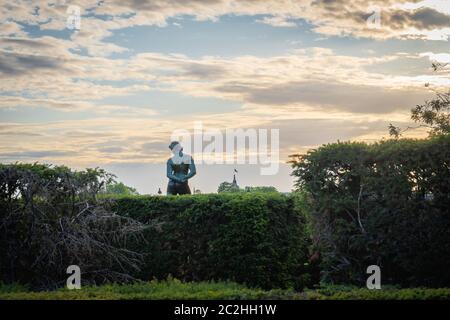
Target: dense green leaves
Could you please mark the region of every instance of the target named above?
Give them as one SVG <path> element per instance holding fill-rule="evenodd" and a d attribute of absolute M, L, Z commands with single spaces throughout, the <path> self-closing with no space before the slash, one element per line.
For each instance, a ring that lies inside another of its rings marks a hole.
<path fill-rule="evenodd" d="M 448 272 L 450 265 L 450 188 L 450 136 L 435 136 L 425 140 L 389 140 L 370 145 L 362 143 L 336 143 L 323 146 L 303 156 L 295 156 L 293 163 L 293 173 L 297 178 L 296 186 L 308 192 L 314 244 L 322 256 L 322 271 L 324 280 L 342 283 L 356 283 L 364 286 L 367 265 L 376 264 L 382 268 L 383 283 L 397 283 L 410 286 L 416 285 L 437 286 L 450 284 L 450 276 Z"/>
<path fill-rule="evenodd" d="M 323 287 L 313 290 L 308 289 L 303 292 L 297 292 L 290 289 L 273 289 L 269 291 L 247 287 L 233 282 L 182 282 L 176 279 L 169 279 L 162 281 L 155 280 L 124 285 L 120 284 L 108 284 L 100 286 L 84 286 L 79 290 L 60 289 L 53 291 L 30 291 L 26 288 L 19 286 L 0 285 L 0 300 L 101 300 L 105 299 L 112 300 L 132 300 L 169 299 L 186 300 L 190 299 L 201 300 L 213 299 L 228 300 L 260 300 L 351 300 L 450 300 L 450 288 L 440 288 L 436 289 L 426 288 L 420 288 L 402 289 L 385 287 L 381 290 L 371 290 L 349 286 L 341 287 L 333 286 Z"/>
<path fill-rule="evenodd" d="M 117 182 L 115 181 L 106 185 L 105 191 L 104 192 L 105 194 L 120 195 L 137 195 L 139 194 L 135 188 L 131 187 L 128 186 L 121 182 Z"/>
<path fill-rule="evenodd" d="M 229 193 L 189 196 L 152 197 L 148 196 L 117 197 L 115 209 L 119 214 L 129 216 L 148 225 L 145 235 L 147 242 L 135 243 L 136 250 L 144 251 L 147 255 L 145 266 L 139 277 L 143 279 L 164 278 L 169 274 L 184 280 L 231 280 L 265 288 L 286 287 L 303 287 L 309 280 L 305 264 L 307 261 L 309 240 L 306 233 L 304 216 L 297 210 L 292 197 L 276 193 Z"/>

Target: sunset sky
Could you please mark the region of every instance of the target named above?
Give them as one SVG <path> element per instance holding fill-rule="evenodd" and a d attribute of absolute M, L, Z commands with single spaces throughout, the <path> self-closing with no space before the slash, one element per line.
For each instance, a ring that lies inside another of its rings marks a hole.
<path fill-rule="evenodd" d="M 431 90 L 442 90 L 450 85 L 449 67 L 437 73 L 431 70 L 431 62 L 450 62 L 450 0 L 403 1 L 399 0 L 360 1 L 302 0 L 240 0 L 60 1 L 3 1 L 0 8 L 0 152 L 1 162 L 41 162 L 67 165 L 74 168 L 102 167 L 116 174 L 120 180 L 144 193 L 153 193 L 166 187 L 165 163 L 170 154 L 168 147 L 173 130 L 182 128 L 191 131 L 195 121 L 200 121 L 204 127 L 219 130 L 230 128 L 280 129 L 280 172 L 273 176 L 261 176 L 258 165 L 198 165 L 198 174 L 189 184 L 205 192 L 215 192 L 220 182 L 232 179 L 234 167 L 238 168 L 239 185 L 273 185 L 281 191 L 291 191 L 292 185 L 288 156 L 329 142 L 355 140 L 371 142 L 388 137 L 387 126 L 391 123 L 404 127 L 410 125 L 409 110 L 434 95 Z M 81 9 L 80 30 L 67 28 L 68 9 L 73 4 Z M 378 11 L 380 15 L 379 26 L 368 22 Z M 424 132 L 414 131 L 410 135 L 421 136 Z"/>

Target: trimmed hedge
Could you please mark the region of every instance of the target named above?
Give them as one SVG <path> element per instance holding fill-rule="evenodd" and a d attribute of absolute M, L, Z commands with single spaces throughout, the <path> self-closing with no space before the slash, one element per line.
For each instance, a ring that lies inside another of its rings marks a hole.
<path fill-rule="evenodd" d="M 97 193 L 112 179 L 111 175 L 100 169 L 88 169 L 84 171 L 75 171 L 63 166 L 54 166 L 43 164 L 17 164 L 0 164 L 0 282 L 26 284 L 35 289 L 53 289 L 64 284 L 68 276 L 66 272 L 68 266 L 77 264 L 83 272 L 83 283 L 99 284 L 105 282 L 128 281 L 131 270 L 139 270 L 142 256 L 124 248 L 130 237 L 138 237 L 142 224 L 128 218 L 113 214 L 109 208 L 107 201 L 97 201 Z"/>
<path fill-rule="evenodd" d="M 10 286 L 0 285 L 0 300 L 114 300 L 165 300 L 169 299 L 184 300 L 206 300 L 210 299 L 231 300 L 277 300 L 281 299 L 286 300 L 301 299 L 302 295 L 291 290 L 281 289 L 265 290 L 254 288 L 249 288 L 243 285 L 231 282 L 190 282 L 184 283 L 176 279 L 168 279 L 163 281 L 154 280 L 147 282 L 142 282 L 123 285 L 124 284 L 109 284 L 98 286 L 84 286 L 79 290 L 69 290 L 65 288 L 52 291 L 30 291 L 23 287 L 17 286 Z"/>
<path fill-rule="evenodd" d="M 330 288 L 311 290 L 307 290 L 305 293 L 307 299 L 312 300 L 450 300 L 450 288 L 410 288 L 406 289 L 390 288 L 378 290 L 371 290 L 363 288 L 356 288 L 355 287 L 342 290 Z"/>
<path fill-rule="evenodd" d="M 125 300 L 164 300 L 168 299 L 187 300 L 193 299 L 198 300 L 216 299 L 223 300 L 339 300 L 450 300 L 450 288 L 439 288 L 435 289 L 425 288 L 414 288 L 408 289 L 386 288 L 379 290 L 373 290 L 351 287 L 338 288 L 334 287 L 321 288 L 314 290 L 307 290 L 303 292 L 296 292 L 292 290 L 276 289 L 267 291 L 259 289 L 249 288 L 239 284 L 230 282 L 193 282 L 183 283 L 176 279 L 169 279 L 162 281 L 154 281 L 124 285 L 118 284 L 108 284 L 100 286 L 84 286 L 79 290 L 62 289 L 51 291 L 30 291 L 23 287 L 0 285 L 0 300 Z"/>
<path fill-rule="evenodd" d="M 293 161 L 294 175 L 298 178 L 297 187 L 308 192 L 314 245 L 321 254 L 323 280 L 336 283 L 353 283 L 364 287 L 367 278 L 366 269 L 369 265 L 375 264 L 381 267 L 382 283 L 399 284 L 405 286 L 429 286 L 433 287 L 450 286 L 450 135 L 420 140 L 389 140 L 370 145 L 363 143 L 336 143 L 325 145 L 303 156 L 299 156 Z"/>
<path fill-rule="evenodd" d="M 164 278 L 170 275 L 185 281 L 220 280 L 229 280 L 265 288 L 284 288 L 288 287 L 303 288 L 310 280 L 307 269 L 309 238 L 306 232 L 305 218 L 296 208 L 293 197 L 275 193 L 214 194 L 189 196 L 137 196 L 116 198 L 114 208 L 117 213 L 137 220 L 147 225 L 144 235 L 146 242 L 129 244 L 131 249 L 146 253 L 145 264 L 140 274 L 135 275 L 141 279 Z"/>

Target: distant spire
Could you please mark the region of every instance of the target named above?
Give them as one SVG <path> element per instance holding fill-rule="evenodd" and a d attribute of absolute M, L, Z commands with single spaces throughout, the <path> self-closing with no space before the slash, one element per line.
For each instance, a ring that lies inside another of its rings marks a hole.
<path fill-rule="evenodd" d="M 238 186 L 237 184 L 236 177 L 236 173 L 239 172 L 235 169 L 234 168 L 233 180 L 232 185 L 234 186 Z"/>

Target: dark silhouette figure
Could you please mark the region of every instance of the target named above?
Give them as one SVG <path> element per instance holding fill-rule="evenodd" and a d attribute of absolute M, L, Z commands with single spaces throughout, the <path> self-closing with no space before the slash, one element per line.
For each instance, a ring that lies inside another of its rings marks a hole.
<path fill-rule="evenodd" d="M 172 141 L 169 147 L 174 155 L 167 161 L 167 176 L 169 180 L 167 188 L 167 195 L 176 195 L 191 194 L 191 192 L 188 183 L 188 179 L 192 178 L 196 173 L 196 169 L 193 158 L 189 155 L 183 153 L 183 149 L 178 141 Z"/>

